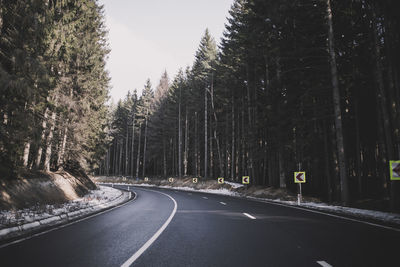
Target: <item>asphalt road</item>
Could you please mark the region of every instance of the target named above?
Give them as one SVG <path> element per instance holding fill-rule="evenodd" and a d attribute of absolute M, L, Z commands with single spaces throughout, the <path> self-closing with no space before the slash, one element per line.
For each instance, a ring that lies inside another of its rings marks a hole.
<path fill-rule="evenodd" d="M 226 196 L 162 189 L 131 188 L 137 195 L 136 199 L 120 207 L 74 224 L 0 248 L 0 266 L 119 266 L 131 264 L 135 266 L 366 266 L 400 266 L 400 231 L 393 230 L 289 207 Z"/>

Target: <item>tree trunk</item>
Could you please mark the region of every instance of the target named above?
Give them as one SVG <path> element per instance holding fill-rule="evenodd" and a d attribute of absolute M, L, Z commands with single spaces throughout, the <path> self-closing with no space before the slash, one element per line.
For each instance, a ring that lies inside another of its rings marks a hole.
<path fill-rule="evenodd" d="M 126 121 L 126 130 L 125 147 L 125 166 L 124 173 L 125 175 L 129 175 L 128 168 L 129 159 L 128 154 L 129 137 L 129 129 L 128 118 Z"/>
<path fill-rule="evenodd" d="M 390 117 L 388 111 L 387 99 L 385 94 L 383 76 L 383 69 L 381 59 L 381 55 L 379 41 L 380 37 L 378 31 L 378 24 L 376 16 L 376 12 L 374 7 L 372 7 L 372 17 L 373 37 L 375 57 L 375 76 L 377 84 L 378 100 L 380 107 L 382 118 L 383 126 L 385 141 L 386 154 L 384 157 L 384 165 L 388 165 L 388 160 L 394 160 L 394 153 L 392 137 L 392 133 L 390 125 Z M 390 181 L 390 207 L 393 212 L 395 209 L 395 191 L 394 189 L 395 185 L 393 181 Z"/>
<path fill-rule="evenodd" d="M 30 142 L 26 142 L 24 147 L 23 162 L 23 166 L 26 168 L 28 165 L 29 155 L 31 143 Z"/>
<path fill-rule="evenodd" d="M 199 167 L 199 163 L 198 146 L 198 119 L 197 112 L 195 112 L 195 136 L 194 140 L 195 144 L 195 158 L 194 162 L 195 170 L 195 176 L 199 176 L 199 172 L 198 171 Z"/>
<path fill-rule="evenodd" d="M 208 150 L 207 152 L 208 146 L 208 142 L 207 129 L 208 131 L 207 121 L 208 117 L 207 112 L 207 88 L 205 85 L 204 95 L 205 99 L 204 106 L 205 111 L 204 112 L 204 143 L 205 141 L 204 148 L 204 178 L 207 179 L 208 163 Z"/>
<path fill-rule="evenodd" d="M 122 155 L 123 153 L 123 141 L 122 139 L 122 143 L 118 145 L 119 147 L 119 157 L 118 172 L 119 175 L 123 175 L 122 171 L 123 165 Z"/>
<path fill-rule="evenodd" d="M 335 118 L 336 138 L 337 149 L 340 178 L 341 200 L 343 205 L 349 205 L 349 197 L 348 186 L 347 173 L 345 153 L 344 147 L 343 132 L 342 123 L 341 106 L 340 99 L 338 78 L 336 60 L 336 56 L 334 48 L 334 39 L 332 17 L 331 3 L 330 0 L 327 0 L 327 11 L 328 33 L 328 49 L 330 56 L 331 77 L 332 81 L 333 90 L 334 114 Z"/>
<path fill-rule="evenodd" d="M 54 131 L 55 127 L 56 113 L 55 111 L 52 112 L 51 121 L 51 125 L 49 133 L 47 139 L 46 144 L 46 148 L 44 166 L 44 170 L 46 171 L 50 171 L 50 165 L 52 148 L 52 144 Z"/>
<path fill-rule="evenodd" d="M 48 114 L 49 111 L 47 107 L 45 110 L 44 117 L 42 123 L 42 131 L 38 149 L 37 153 L 36 162 L 35 164 L 37 169 L 39 169 L 41 161 L 43 149 L 43 144 L 45 143 L 46 131 L 47 122 Z"/>
<path fill-rule="evenodd" d="M 233 94 L 232 97 L 232 144 L 231 155 L 232 153 L 231 160 L 231 179 L 234 180 L 235 176 L 235 116 L 234 101 Z"/>
<path fill-rule="evenodd" d="M 184 160 L 184 176 L 187 176 L 188 158 L 188 120 L 187 107 L 186 105 L 185 118 L 185 143 Z"/>
<path fill-rule="evenodd" d="M 163 135 L 163 166 L 164 164 L 163 169 L 164 178 L 168 177 L 167 176 L 167 164 L 166 149 L 165 138 Z"/>
<path fill-rule="evenodd" d="M 145 130 L 144 143 L 143 160 L 143 164 L 142 177 L 145 177 L 145 172 L 146 156 L 147 140 L 147 136 L 148 116 L 148 112 L 149 114 L 148 109 L 146 113 L 145 126 Z"/>
<path fill-rule="evenodd" d="M 138 178 L 140 165 L 140 153 L 141 137 L 141 122 L 139 125 L 139 129 L 138 146 L 137 160 L 136 169 L 136 178 Z"/>
<path fill-rule="evenodd" d="M 213 81 L 213 77 L 212 75 L 211 86 L 211 103 L 213 112 L 214 120 L 215 124 L 213 128 L 214 138 L 215 142 L 216 140 L 218 158 L 219 162 L 219 171 L 220 171 L 219 175 L 223 177 L 224 177 L 223 163 L 221 155 L 220 145 L 219 140 L 217 137 L 217 132 L 216 132 L 218 125 L 218 121 L 215 109 L 214 102 L 214 90 Z"/>
<path fill-rule="evenodd" d="M 178 177 L 182 177 L 182 165 L 181 167 L 182 161 L 182 138 L 181 119 L 181 88 L 180 91 L 178 107 Z"/>
<path fill-rule="evenodd" d="M 63 137 L 60 151 L 58 151 L 57 166 L 59 170 L 61 170 L 63 169 L 64 159 L 66 145 L 68 129 L 68 121 L 70 120 L 67 120 L 67 122 L 65 126 L 64 127 Z"/>
<path fill-rule="evenodd" d="M 131 173 L 132 179 L 134 176 L 134 145 L 135 129 L 135 113 L 133 113 L 132 124 L 132 133 L 131 150 Z"/>

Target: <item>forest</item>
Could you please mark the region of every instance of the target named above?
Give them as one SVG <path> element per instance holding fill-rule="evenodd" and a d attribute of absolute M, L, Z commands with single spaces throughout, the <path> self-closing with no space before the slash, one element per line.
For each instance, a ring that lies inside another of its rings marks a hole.
<path fill-rule="evenodd" d="M 109 51 L 103 19 L 103 10 L 95 0 L 67 1 L 52 0 L 48 1 L 34 0 L 0 0 L 0 135 L 0 179 L 14 179 L 32 171 L 53 171 L 80 165 L 87 170 L 94 168 L 105 152 L 108 140 L 107 129 L 107 105 L 109 85 L 109 78 L 105 68 L 105 61 Z"/>
<path fill-rule="evenodd" d="M 132 178 L 155 177 L 198 177 L 202 179 L 215 179 L 219 177 L 240 182 L 243 175 L 249 175 L 252 185 L 286 188 L 296 193 L 297 185 L 293 183 L 293 172 L 299 170 L 306 171 L 307 182 L 303 187 L 304 194 L 318 197 L 328 202 L 355 205 L 363 203 L 386 210 L 399 210 L 400 186 L 389 178 L 389 160 L 398 160 L 400 156 L 400 140 L 399 33 L 399 19 L 393 8 L 394 1 L 357 0 L 349 1 L 314 0 L 281 1 L 263 0 L 235 0 L 229 12 L 223 37 L 219 46 L 206 29 L 196 52 L 193 65 L 182 69 L 170 80 L 166 71 L 154 89 L 148 79 L 140 96 L 135 89 L 110 109 L 108 124 L 110 144 L 95 172 L 100 175 L 125 176 Z"/>
<path fill-rule="evenodd" d="M 307 182 L 303 187 L 304 194 L 317 197 L 327 202 L 356 206 L 363 203 L 385 210 L 400 211 L 400 182 L 390 180 L 389 160 L 400 160 L 400 37 L 400 20 L 395 8 L 396 1 L 359 0 L 343 1 L 321 0 L 234 0 L 226 22 L 224 34 L 219 45 L 206 29 L 201 39 L 192 66 L 184 67 L 171 79 L 165 71 L 155 86 L 147 79 L 139 95 L 136 88 L 115 104 L 109 104 L 109 77 L 105 65 L 109 50 L 102 6 L 95 0 L 0 0 L 0 179 L 14 179 L 32 171 L 55 171 L 79 165 L 89 173 L 132 178 L 159 177 L 197 177 L 201 180 L 223 177 L 227 180 L 240 182 L 243 175 L 250 175 L 251 185 L 284 188 L 296 193 L 297 185 L 293 183 L 293 171 L 306 171 Z"/>

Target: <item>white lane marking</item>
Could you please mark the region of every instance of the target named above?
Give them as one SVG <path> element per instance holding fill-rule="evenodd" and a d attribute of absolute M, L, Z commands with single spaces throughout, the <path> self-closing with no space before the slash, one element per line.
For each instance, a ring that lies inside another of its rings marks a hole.
<path fill-rule="evenodd" d="M 320 211 L 313 210 L 285 204 L 281 203 L 278 203 L 266 200 L 262 200 L 252 199 L 250 198 L 249 200 L 255 201 L 263 203 L 276 205 L 290 208 L 297 209 L 310 212 L 324 215 L 341 219 L 360 223 L 376 227 L 383 228 L 388 230 L 392 230 L 400 233 L 400 229 L 388 226 L 386 226 L 374 223 L 363 221 L 351 218 L 341 216 L 327 213 Z"/>
<path fill-rule="evenodd" d="M 251 219 L 257 219 L 255 217 L 247 213 L 243 213 L 243 214 Z"/>
<path fill-rule="evenodd" d="M 224 202 L 218 202 L 223 205 L 228 205 Z"/>
<path fill-rule="evenodd" d="M 168 197 L 172 200 L 174 204 L 174 208 L 166 222 L 162 225 L 160 229 L 135 253 L 126 261 L 120 266 L 122 267 L 127 267 L 134 263 L 136 259 L 140 257 L 152 244 L 161 234 L 164 231 L 171 221 L 175 214 L 177 209 L 177 203 L 174 198 L 169 195 L 165 193 L 147 189 L 147 191 L 150 191 L 159 193 L 164 195 Z"/>
<path fill-rule="evenodd" d="M 9 243 L 4 244 L 0 246 L 0 249 L 8 246 L 14 244 L 19 243 L 21 242 L 32 238 L 38 236 L 57 230 L 65 227 L 94 217 L 113 210 L 120 207 L 124 206 L 130 203 L 131 200 L 135 200 L 137 197 L 137 193 L 134 191 L 131 192 L 135 193 L 135 197 L 120 205 L 118 205 L 114 207 L 100 212 L 83 218 L 76 220 L 66 224 L 63 224 L 54 228 L 41 232 L 32 235 L 24 238 L 18 239 Z"/>
<path fill-rule="evenodd" d="M 317 261 L 318 264 L 324 267 L 331 267 L 333 266 L 324 261 Z"/>
<path fill-rule="evenodd" d="M 192 195 L 192 193 L 188 193 L 188 195 Z"/>
<path fill-rule="evenodd" d="M 203 199 L 209 199 L 207 197 L 203 197 Z"/>
<path fill-rule="evenodd" d="M 175 193 L 178 193 L 178 191 L 174 190 Z"/>

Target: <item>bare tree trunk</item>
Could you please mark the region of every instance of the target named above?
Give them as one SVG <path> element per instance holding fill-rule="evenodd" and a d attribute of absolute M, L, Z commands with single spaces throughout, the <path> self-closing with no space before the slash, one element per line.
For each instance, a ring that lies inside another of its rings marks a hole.
<path fill-rule="evenodd" d="M 23 157 L 23 166 L 26 168 L 28 165 L 29 155 L 31 143 L 29 141 L 25 143 Z"/>
<path fill-rule="evenodd" d="M 231 179 L 233 180 L 235 177 L 235 116 L 234 101 L 233 94 L 232 97 L 232 148 L 231 155 L 232 153 L 231 160 Z"/>
<path fill-rule="evenodd" d="M 219 175 L 223 177 L 224 175 L 223 163 L 221 155 L 220 145 L 219 140 L 217 137 L 216 128 L 217 130 L 218 125 L 218 121 L 215 109 L 214 102 L 214 92 L 213 81 L 213 77 L 212 75 L 211 86 L 211 102 L 213 113 L 215 125 L 213 128 L 214 140 L 216 141 L 217 149 L 219 164 L 219 168 L 220 172 Z"/>
<path fill-rule="evenodd" d="M 208 165 L 208 150 L 207 152 L 208 146 L 208 142 L 207 129 L 208 131 L 207 121 L 208 117 L 207 112 L 207 88 L 205 85 L 204 95 L 205 99 L 204 106 L 205 111 L 204 112 L 204 143 L 205 141 L 204 148 L 204 176 L 205 180 L 207 177 Z"/>
<path fill-rule="evenodd" d="M 46 171 L 50 171 L 50 164 L 52 148 L 52 144 L 54 131 L 55 127 L 56 113 L 55 111 L 52 112 L 51 121 L 51 125 L 49 133 L 47 139 L 46 144 L 46 148 L 44 166 L 44 170 Z"/>
<path fill-rule="evenodd" d="M 128 167 L 129 160 L 128 155 L 129 132 L 129 127 L 128 118 L 126 121 L 126 130 L 125 147 L 125 165 L 124 174 L 127 175 L 129 174 Z"/>
<path fill-rule="evenodd" d="M 38 149 L 37 153 L 36 162 L 35 164 L 37 169 L 38 167 L 39 169 L 40 165 L 42 156 L 43 148 L 43 144 L 45 143 L 46 131 L 47 122 L 48 114 L 49 111 L 47 107 L 45 110 L 44 117 L 42 123 L 42 131 Z"/>
<path fill-rule="evenodd" d="M 140 165 L 140 153 L 141 137 L 141 122 L 139 125 L 139 129 L 138 146 L 137 160 L 136 169 L 136 178 L 138 178 Z"/>
<path fill-rule="evenodd" d="M 325 164 L 325 173 L 327 182 L 328 194 L 328 200 L 330 204 L 333 200 L 333 194 L 331 178 L 331 174 L 330 169 L 331 171 L 330 164 L 330 159 L 328 146 L 329 134 L 329 129 L 326 124 L 325 120 L 323 121 L 324 137 L 324 144 Z"/>
<path fill-rule="evenodd" d="M 68 121 L 70 120 L 67 120 L 67 122 L 65 126 L 64 125 L 63 137 L 60 151 L 58 151 L 57 165 L 60 171 L 61 170 L 63 169 L 64 159 L 66 145 L 68 130 Z"/>
<path fill-rule="evenodd" d="M 105 173 L 108 177 L 110 173 L 109 174 L 110 166 L 110 146 L 107 150 L 106 161 L 106 171 Z"/>
<path fill-rule="evenodd" d="M 120 175 L 124 174 L 122 173 L 123 163 L 122 157 L 123 151 L 123 139 L 121 144 L 119 144 L 119 161 L 118 174 Z"/>
<path fill-rule="evenodd" d="M 376 17 L 376 12 L 374 7 L 372 7 L 372 19 L 373 35 L 375 58 L 375 62 L 376 66 L 375 73 L 377 84 L 378 100 L 382 117 L 383 127 L 385 140 L 386 154 L 383 158 L 385 166 L 388 162 L 388 160 L 394 160 L 394 153 L 391 128 L 390 125 L 390 119 L 387 108 L 388 108 L 386 95 L 385 94 L 383 76 L 383 69 L 381 59 L 380 47 L 379 42 L 378 23 Z M 390 207 L 392 211 L 395 210 L 395 185 L 393 181 L 390 181 Z"/>
<path fill-rule="evenodd" d="M 180 93 L 178 107 L 178 177 L 182 177 L 182 165 L 181 167 L 182 161 L 182 138 L 181 119 L 181 90 L 180 88 Z"/>
<path fill-rule="evenodd" d="M 194 139 L 195 145 L 195 159 L 194 163 L 195 169 L 195 176 L 199 176 L 198 167 L 199 167 L 198 160 L 199 159 L 198 152 L 198 119 L 197 112 L 195 112 L 195 135 Z"/>
<path fill-rule="evenodd" d="M 279 174 L 279 186 L 280 188 L 284 188 L 286 187 L 285 172 L 284 164 L 283 153 L 283 148 L 281 143 L 279 143 L 278 146 L 279 146 L 278 151 L 278 156 Z"/>
<path fill-rule="evenodd" d="M 184 160 L 184 176 L 187 176 L 188 158 L 188 125 L 188 120 L 187 107 L 186 105 L 185 118 L 185 143 Z"/>
<path fill-rule="evenodd" d="M 254 133 L 252 115 L 251 117 L 252 103 L 250 93 L 250 86 L 249 79 L 250 81 L 249 74 L 249 66 L 247 65 L 247 97 L 248 117 L 248 122 L 249 128 L 247 132 L 247 136 L 248 136 L 247 140 L 248 154 L 248 159 L 247 157 L 248 162 L 249 176 L 250 174 L 252 180 L 255 181 L 253 163 L 253 150 L 252 145 L 254 137 L 253 138 Z"/>
<path fill-rule="evenodd" d="M 147 137 L 148 115 L 149 111 L 147 110 L 146 114 L 145 125 L 145 130 L 144 143 L 143 160 L 143 165 L 142 176 L 145 177 L 145 172 L 146 156 L 147 141 Z"/>
<path fill-rule="evenodd" d="M 132 124 L 132 133 L 131 150 L 131 173 L 132 179 L 134 176 L 134 145 L 135 129 L 135 113 L 133 113 Z"/>
<path fill-rule="evenodd" d="M 209 135 L 211 139 L 209 143 L 210 158 L 209 171 L 209 177 L 212 178 L 213 178 L 213 164 L 214 160 L 213 155 L 213 148 L 212 131 L 213 126 L 212 122 L 212 118 L 210 115 L 209 122 Z"/>
<path fill-rule="evenodd" d="M 330 0 L 327 0 L 327 11 L 328 33 L 328 49 L 330 56 L 330 62 L 332 81 L 333 91 L 334 113 L 335 117 L 336 139 L 338 158 L 339 170 L 340 176 L 341 198 L 343 205 L 348 205 L 349 203 L 348 181 L 347 176 L 347 171 L 345 154 L 344 147 L 342 120 L 340 99 L 338 77 L 337 71 L 336 56 L 334 48 L 334 39 L 332 17 L 331 3 Z"/>
<path fill-rule="evenodd" d="M 163 169 L 164 178 L 168 177 L 167 176 L 167 164 L 166 149 L 165 138 L 163 135 L 163 166 L 164 164 Z"/>

